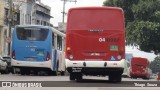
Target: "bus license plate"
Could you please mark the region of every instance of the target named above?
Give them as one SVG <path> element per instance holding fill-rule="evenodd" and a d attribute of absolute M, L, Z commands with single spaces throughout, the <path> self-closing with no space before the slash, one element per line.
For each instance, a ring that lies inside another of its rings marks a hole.
<path fill-rule="evenodd" d="M 72 72 L 81 72 L 82 68 L 77 68 L 73 67 L 72 70 Z"/>
<path fill-rule="evenodd" d="M 34 60 L 34 58 L 27 58 L 27 60 Z"/>

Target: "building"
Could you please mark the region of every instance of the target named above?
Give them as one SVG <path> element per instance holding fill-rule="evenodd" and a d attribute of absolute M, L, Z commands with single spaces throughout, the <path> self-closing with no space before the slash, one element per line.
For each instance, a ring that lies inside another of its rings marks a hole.
<path fill-rule="evenodd" d="M 52 16 L 50 16 L 51 7 L 48 6 L 43 4 L 40 0 L 23 0 L 26 2 L 19 2 L 21 6 L 19 6 L 20 14 L 20 24 L 23 25 L 27 25 L 31 24 L 40 25 L 48 26 L 52 25 L 50 23 L 50 18 L 52 18 Z"/>
<path fill-rule="evenodd" d="M 43 4 L 44 3 L 38 2 L 37 1 L 33 7 L 35 8 L 33 8 L 32 17 L 32 24 L 36 24 L 41 25 L 50 26 L 51 25 L 50 20 L 52 18 L 54 18 L 50 15 L 51 9 L 52 8 L 48 6 Z"/>
<path fill-rule="evenodd" d="M 8 54 L 8 47 L 9 39 L 10 39 L 8 35 L 10 34 L 8 32 L 9 28 L 8 27 L 9 23 L 9 19 L 8 21 L 9 17 L 9 13 L 10 9 L 9 4 L 9 0 L 0 0 L 0 12 L 1 10 L 0 17 L 0 55 L 5 56 Z"/>
<path fill-rule="evenodd" d="M 4 3 L 5 5 L 4 0 L 0 0 L 0 12 L 1 10 L 0 15 L 0 55 L 2 55 L 3 51 L 2 53 L 2 48 L 3 38 L 3 34 L 4 20 Z"/>
<path fill-rule="evenodd" d="M 19 11 L 15 9 L 14 5 L 11 1 L 10 3 L 11 0 L 0 0 L 0 12 L 1 10 L 0 15 L 0 53 L 2 56 L 6 56 L 9 55 L 9 46 L 10 48 L 9 44 L 11 43 L 11 35 L 9 35 L 9 33 L 11 34 L 11 29 L 9 29 L 9 25 L 11 28 L 15 25 L 19 24 Z"/>
<path fill-rule="evenodd" d="M 10 54 L 10 46 L 12 34 L 11 28 L 12 28 L 16 25 L 22 24 L 20 25 L 34 24 L 38 25 L 53 26 L 50 23 L 50 18 L 53 18 L 50 15 L 51 8 L 49 6 L 45 5 L 38 0 L 0 0 L 0 33 L 0 55 L 5 56 L 11 55 Z"/>

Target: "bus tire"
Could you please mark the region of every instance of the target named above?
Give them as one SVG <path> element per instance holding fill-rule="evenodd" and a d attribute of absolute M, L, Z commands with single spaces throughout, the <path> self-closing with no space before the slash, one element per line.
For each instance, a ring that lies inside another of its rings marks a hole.
<path fill-rule="evenodd" d="M 7 66 L 6 69 L 3 71 L 1 71 L 1 74 L 9 74 L 9 71 Z"/>
<path fill-rule="evenodd" d="M 20 70 L 20 74 L 23 75 L 30 75 L 30 70 L 26 68 L 21 68 Z"/>
<path fill-rule="evenodd" d="M 57 71 L 52 71 L 52 70 L 48 72 L 48 75 L 53 76 L 57 76 Z"/>
<path fill-rule="evenodd" d="M 25 70 L 26 72 L 25 73 L 26 75 L 30 75 L 30 70 Z"/>
<path fill-rule="evenodd" d="M 70 80 L 75 80 L 76 78 L 74 73 L 70 73 Z"/>
<path fill-rule="evenodd" d="M 82 80 L 82 73 L 77 73 L 76 76 L 77 81 Z"/>
<path fill-rule="evenodd" d="M 122 76 L 120 75 L 116 77 L 116 82 L 121 82 L 122 80 Z"/>
<path fill-rule="evenodd" d="M 14 68 L 12 67 L 10 72 L 13 74 L 15 74 Z"/>
<path fill-rule="evenodd" d="M 109 81 L 112 82 L 114 81 L 114 79 L 113 75 L 109 75 Z"/>
<path fill-rule="evenodd" d="M 5 74 L 5 71 L 1 71 L 1 74 Z"/>
<path fill-rule="evenodd" d="M 65 75 L 65 71 L 62 71 L 60 72 L 62 77 L 63 76 Z"/>
<path fill-rule="evenodd" d="M 38 71 L 36 70 L 35 69 L 32 73 L 34 74 L 32 75 L 38 75 Z"/>
<path fill-rule="evenodd" d="M 122 76 L 120 75 L 109 75 L 109 81 L 112 82 L 121 82 L 122 78 Z"/>
<path fill-rule="evenodd" d="M 23 69 L 21 69 L 20 72 L 21 75 L 25 75 L 25 70 Z"/>

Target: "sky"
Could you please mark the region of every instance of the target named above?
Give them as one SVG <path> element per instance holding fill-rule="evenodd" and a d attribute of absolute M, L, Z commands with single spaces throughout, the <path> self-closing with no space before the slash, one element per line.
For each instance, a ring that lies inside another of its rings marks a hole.
<path fill-rule="evenodd" d="M 146 58 L 150 61 L 153 61 L 156 56 L 154 53 L 151 53 L 138 50 L 136 47 L 126 46 L 125 50 L 126 48 L 126 53 L 132 53 L 133 55 L 133 57 L 141 57 Z"/>
<path fill-rule="evenodd" d="M 59 0 L 41 0 L 42 3 L 51 7 L 51 16 L 55 17 L 51 19 L 51 23 L 55 26 L 59 25 L 58 24 L 58 22 L 62 22 L 62 13 L 61 13 L 63 9 L 63 1 Z M 67 2 L 65 6 L 65 11 L 67 12 L 69 8 L 74 7 L 89 6 L 102 6 L 104 1 L 106 0 L 77 0 L 77 2 L 76 3 L 72 2 Z M 156 55 L 153 54 L 155 53 L 149 53 L 142 51 L 141 51 L 136 48 L 131 47 L 127 46 L 126 49 L 126 53 L 132 53 L 134 57 L 142 57 L 147 58 L 151 61 L 153 61 L 156 56 Z M 67 18 L 65 15 L 65 20 L 66 22 L 66 18 Z M 75 0 L 71 0 L 73 1 Z"/>
<path fill-rule="evenodd" d="M 62 22 L 62 13 L 61 13 L 63 10 L 63 1 L 59 0 L 41 0 L 42 3 L 51 7 L 51 16 L 55 17 L 51 19 L 51 23 L 55 26 L 59 25 L 58 24 L 58 22 Z M 67 12 L 69 8 L 74 7 L 90 6 L 102 6 L 104 1 L 106 0 L 77 0 L 76 4 L 75 2 L 67 2 L 65 5 L 65 12 Z M 74 0 L 67 0 L 70 1 L 76 1 Z M 67 18 L 65 15 L 65 20 L 66 22 L 66 18 Z"/>

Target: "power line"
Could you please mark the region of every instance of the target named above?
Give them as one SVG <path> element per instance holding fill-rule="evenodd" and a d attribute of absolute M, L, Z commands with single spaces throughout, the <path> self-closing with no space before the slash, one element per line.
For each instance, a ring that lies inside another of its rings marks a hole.
<path fill-rule="evenodd" d="M 77 0 L 60 0 L 63 1 L 63 6 L 62 17 L 62 21 L 64 24 L 64 19 L 66 14 L 65 10 L 65 6 L 66 2 L 75 2 L 76 5 Z"/>
<path fill-rule="evenodd" d="M 13 3 L 12 0 L 9 0 L 9 20 L 8 18 L 9 26 L 9 38 L 11 38 L 11 32 L 12 22 L 13 18 L 12 11 L 13 5 L 12 7 Z M 10 54 L 11 50 L 10 52 L 11 48 L 11 43 L 8 43 L 8 55 L 10 55 Z"/>

